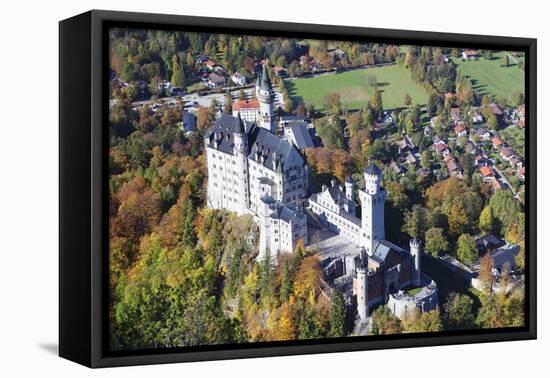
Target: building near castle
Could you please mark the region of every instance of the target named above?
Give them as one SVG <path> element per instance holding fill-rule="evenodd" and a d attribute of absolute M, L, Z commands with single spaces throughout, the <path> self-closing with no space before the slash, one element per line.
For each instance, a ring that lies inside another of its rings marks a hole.
<path fill-rule="evenodd" d="M 244 120 L 239 112 L 234 116 L 223 114 L 218 118 L 212 128 L 206 132 L 204 141 L 206 151 L 208 172 L 207 205 L 212 208 L 230 210 L 240 215 L 250 214 L 254 217 L 260 228 L 260 252 L 258 258 L 263 258 L 268 251 L 273 257 L 280 253 L 291 252 L 299 239 L 307 242 L 306 219 L 302 209 L 305 204 L 308 182 L 307 170 L 303 156 L 292 144 L 274 134 L 273 100 L 271 94 L 271 84 L 264 66 L 256 86 L 261 118 L 250 121 Z"/>
<path fill-rule="evenodd" d="M 273 92 L 271 82 L 268 75 L 266 66 L 264 64 L 261 73 L 257 79 L 255 89 L 256 99 L 246 100 L 240 100 L 234 103 L 232 107 L 232 113 L 235 118 L 239 113 L 243 120 L 250 122 L 255 122 L 258 126 L 275 133 L 275 123 Z"/>

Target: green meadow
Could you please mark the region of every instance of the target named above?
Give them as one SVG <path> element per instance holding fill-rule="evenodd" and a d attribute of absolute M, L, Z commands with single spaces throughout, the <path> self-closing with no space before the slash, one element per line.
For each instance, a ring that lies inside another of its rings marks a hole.
<path fill-rule="evenodd" d="M 459 70 L 463 75 L 467 76 L 473 81 L 474 87 L 479 94 L 484 95 L 488 94 L 497 97 L 503 96 L 508 97 L 514 92 L 525 92 L 524 72 L 519 69 L 517 64 L 514 59 L 518 62 L 523 61 L 523 57 L 514 57 L 510 54 L 508 67 L 504 66 L 503 58 L 506 52 L 497 52 L 493 54 L 493 60 L 487 60 L 483 58 L 465 61 L 456 58 L 453 60 L 457 65 Z"/>
<path fill-rule="evenodd" d="M 293 79 L 288 81 L 289 93 L 293 98 L 301 98 L 307 105 L 312 104 L 318 109 L 323 108 L 327 94 L 335 92 L 339 93 L 342 104 L 346 105 L 351 109 L 357 109 L 366 104 L 374 92 L 374 88 L 369 83 L 369 76 L 375 76 L 382 94 L 384 109 L 403 107 L 405 95 L 409 94 L 415 104 L 425 105 L 427 101 L 427 94 L 424 89 L 417 84 L 411 79 L 410 74 L 407 70 L 396 65 L 385 66 L 369 68 L 337 73 L 326 74 L 314 77 Z"/>

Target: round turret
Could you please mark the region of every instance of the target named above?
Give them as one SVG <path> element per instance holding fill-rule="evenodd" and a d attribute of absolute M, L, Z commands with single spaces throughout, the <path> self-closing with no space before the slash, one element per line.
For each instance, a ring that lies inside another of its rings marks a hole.
<path fill-rule="evenodd" d="M 366 321 L 368 317 L 369 312 L 368 303 L 368 267 L 363 264 L 356 267 L 356 271 L 357 287 L 356 285 L 357 293 L 357 310 L 361 321 Z"/>
<path fill-rule="evenodd" d="M 414 238 L 410 240 L 410 253 L 413 259 L 413 263 L 412 276 L 413 285 L 418 286 L 421 284 L 420 273 L 421 269 L 420 265 L 421 245 L 421 241 Z"/>

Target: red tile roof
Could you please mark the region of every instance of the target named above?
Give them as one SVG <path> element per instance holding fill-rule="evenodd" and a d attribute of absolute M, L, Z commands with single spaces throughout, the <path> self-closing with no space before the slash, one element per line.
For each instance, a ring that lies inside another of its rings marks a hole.
<path fill-rule="evenodd" d="M 482 166 L 481 168 L 480 166 L 480 171 L 484 178 L 485 177 L 489 177 L 494 176 L 494 172 L 492 168 L 488 166 Z"/>
<path fill-rule="evenodd" d="M 260 105 L 258 100 L 257 99 L 254 99 L 250 100 L 240 100 L 234 103 L 233 103 L 232 107 L 233 111 L 237 111 L 241 109 L 259 109 Z"/>

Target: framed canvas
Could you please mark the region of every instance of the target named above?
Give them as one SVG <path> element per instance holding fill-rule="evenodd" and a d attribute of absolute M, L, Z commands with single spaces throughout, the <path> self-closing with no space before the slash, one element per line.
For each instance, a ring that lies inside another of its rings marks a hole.
<path fill-rule="evenodd" d="M 536 338 L 536 49 L 535 39 L 102 11 L 95 10 L 60 22 L 60 214 L 59 355 L 90 367 L 145 364 L 531 339 Z"/>

